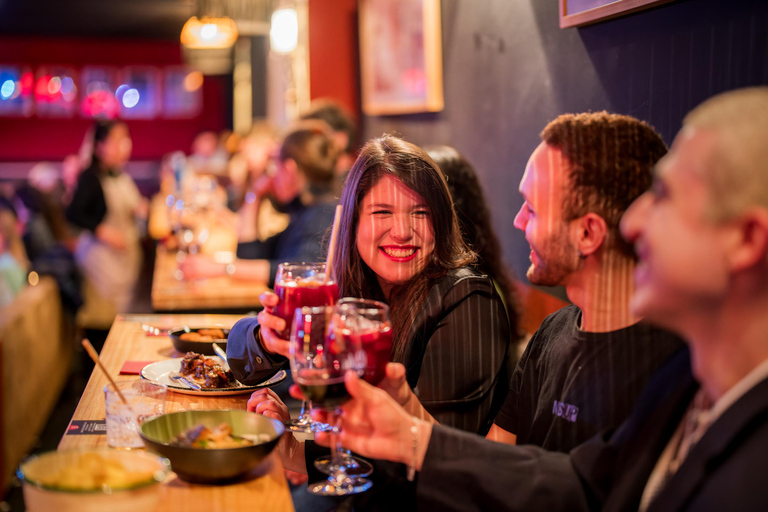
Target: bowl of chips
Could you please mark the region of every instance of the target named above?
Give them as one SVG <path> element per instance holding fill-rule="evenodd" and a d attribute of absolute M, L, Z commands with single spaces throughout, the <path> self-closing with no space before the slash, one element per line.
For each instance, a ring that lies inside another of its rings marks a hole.
<path fill-rule="evenodd" d="M 119 451 L 108 449 L 92 449 L 94 450 L 48 452 L 28 458 L 19 468 L 18 475 L 23 484 L 24 501 L 28 512 L 92 512 L 108 510 L 112 512 L 131 512 L 137 510 L 154 510 L 159 500 L 161 485 L 170 470 L 169 460 L 152 453 L 143 451 Z"/>

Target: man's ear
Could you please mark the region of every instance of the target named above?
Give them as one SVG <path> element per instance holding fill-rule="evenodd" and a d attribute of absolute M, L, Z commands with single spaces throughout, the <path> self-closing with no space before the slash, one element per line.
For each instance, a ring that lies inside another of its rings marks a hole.
<path fill-rule="evenodd" d="M 744 270 L 767 261 L 768 257 L 768 212 L 765 208 L 753 207 L 733 221 L 736 232 L 734 242 L 727 254 L 731 269 L 735 271 Z"/>
<path fill-rule="evenodd" d="M 578 231 L 577 246 L 581 255 L 585 257 L 596 252 L 603 244 L 608 234 L 608 229 L 606 221 L 600 215 L 590 212 L 578 219 Z"/>

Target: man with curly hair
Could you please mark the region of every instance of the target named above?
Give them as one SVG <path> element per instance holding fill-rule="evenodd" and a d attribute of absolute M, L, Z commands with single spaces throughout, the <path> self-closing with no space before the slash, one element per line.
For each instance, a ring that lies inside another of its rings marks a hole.
<path fill-rule="evenodd" d="M 619 425 L 628 415 L 651 375 L 683 346 L 681 341 L 673 335 L 645 323 L 630 312 L 629 303 L 633 288 L 634 250 L 619 236 L 619 219 L 631 202 L 648 189 L 652 181 L 652 167 L 668 150 L 660 136 L 647 124 L 629 116 L 601 112 L 562 115 L 548 124 L 541 134 L 542 141 L 530 158 L 519 189 L 525 200 L 515 219 L 515 226 L 524 232 L 531 249 L 528 280 L 535 285 L 564 286 L 572 304 L 547 317 L 533 336 L 515 370 L 506 403 L 498 415 L 487 438 L 513 444 L 532 444 L 564 453 L 605 428 Z"/>

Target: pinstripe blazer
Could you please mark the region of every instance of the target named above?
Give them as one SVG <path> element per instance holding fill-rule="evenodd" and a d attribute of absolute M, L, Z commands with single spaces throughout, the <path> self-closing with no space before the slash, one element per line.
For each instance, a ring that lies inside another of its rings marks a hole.
<path fill-rule="evenodd" d="M 452 271 L 435 282 L 411 329 L 411 342 L 405 362 L 407 380 L 427 410 L 441 423 L 464 430 L 486 434 L 507 393 L 509 385 L 507 363 L 510 341 L 510 330 L 505 308 L 491 278 L 471 268 L 462 268 Z M 265 352 L 257 341 L 258 322 L 256 318 L 244 318 L 236 323 L 230 331 L 227 346 L 228 362 L 237 379 L 247 385 L 263 382 L 287 364 L 287 358 Z"/>
<path fill-rule="evenodd" d="M 448 272 L 431 287 L 429 294 L 411 329 L 410 343 L 404 363 L 408 382 L 423 405 L 441 424 L 484 435 L 488 430 L 509 389 L 509 377 L 507 373 L 507 360 L 509 356 L 510 330 L 505 308 L 491 278 L 474 269 L 466 267 Z"/>

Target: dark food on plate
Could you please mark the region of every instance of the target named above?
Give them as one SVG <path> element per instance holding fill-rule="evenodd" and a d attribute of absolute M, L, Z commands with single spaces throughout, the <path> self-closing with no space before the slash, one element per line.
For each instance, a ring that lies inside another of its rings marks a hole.
<path fill-rule="evenodd" d="M 212 429 L 203 425 L 197 425 L 186 430 L 171 440 L 169 444 L 173 446 L 210 449 L 231 448 L 254 445 L 250 440 L 232 435 L 232 427 L 226 423 L 222 423 Z"/>
<path fill-rule="evenodd" d="M 224 388 L 228 387 L 235 382 L 234 377 L 230 371 L 225 371 L 220 364 L 216 360 L 194 352 L 189 352 L 182 358 L 179 372 L 183 375 L 192 377 L 198 381 L 203 382 L 205 387 L 212 388 Z"/>
<path fill-rule="evenodd" d="M 187 332 L 180 334 L 179 337 L 181 340 L 197 342 L 209 342 L 219 340 L 225 340 L 226 336 L 222 329 L 198 329 L 197 331 Z"/>

